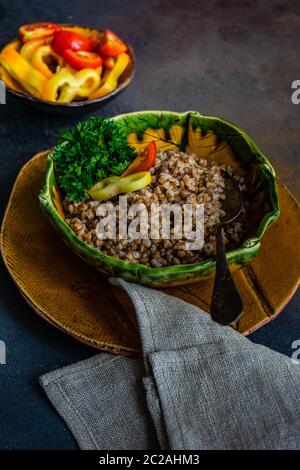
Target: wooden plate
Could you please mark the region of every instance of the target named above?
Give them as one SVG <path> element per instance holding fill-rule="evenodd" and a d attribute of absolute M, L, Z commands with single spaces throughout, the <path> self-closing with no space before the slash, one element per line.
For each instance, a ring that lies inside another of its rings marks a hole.
<path fill-rule="evenodd" d="M 40 152 L 21 169 L 13 189 L 6 211 L 1 230 L 1 250 L 4 261 L 12 277 L 24 297 L 37 313 L 55 326 L 83 342 L 98 349 L 125 355 L 138 355 L 140 350 L 139 337 L 134 312 L 131 304 L 126 295 L 117 288 L 111 286 L 106 278 L 91 268 L 66 247 L 56 234 L 44 216 L 38 204 L 37 195 L 42 186 L 43 175 L 46 167 L 46 157 Z M 243 300 L 245 312 L 237 326 L 238 331 L 245 335 L 249 334 L 276 317 L 287 303 L 300 283 L 300 208 L 298 203 L 279 180 L 278 189 L 281 211 L 281 217 L 267 232 L 263 238 L 261 251 L 251 264 L 233 274 Z M 163 290 L 208 311 L 212 288 L 212 279 L 194 284 Z"/>

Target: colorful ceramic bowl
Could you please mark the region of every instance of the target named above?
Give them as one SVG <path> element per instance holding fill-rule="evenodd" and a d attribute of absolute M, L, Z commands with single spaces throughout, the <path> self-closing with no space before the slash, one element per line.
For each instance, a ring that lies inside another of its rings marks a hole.
<path fill-rule="evenodd" d="M 7 93 L 7 98 L 20 103 L 26 104 L 43 111 L 56 114 L 67 115 L 77 113 L 89 112 L 93 110 L 102 108 L 119 94 L 127 88 L 133 79 L 135 68 L 135 61 L 133 51 L 129 44 L 122 40 L 127 46 L 127 52 L 130 57 L 130 61 L 126 69 L 119 79 L 118 87 L 112 92 L 102 97 L 92 100 L 74 101 L 68 104 L 52 102 L 37 98 L 31 95 L 19 85 L 16 81 L 9 79 L 9 83 L 6 82 L 6 73 L 4 76 L 0 66 L 0 78 L 5 82 Z M 69 29 L 89 37 L 94 34 L 103 33 L 103 30 L 81 25 L 81 26 L 66 24 L 62 24 Z M 14 39 L 10 42 L 12 43 L 17 40 Z"/>
<path fill-rule="evenodd" d="M 232 270 L 235 270 L 251 261 L 258 253 L 264 233 L 267 227 L 278 218 L 280 213 L 275 180 L 275 173 L 270 163 L 247 134 L 237 126 L 223 119 L 211 116 L 205 116 L 193 111 L 181 113 L 165 111 L 142 111 L 113 117 L 126 128 L 128 143 L 140 151 L 148 141 L 156 140 L 157 146 L 165 150 L 181 148 L 193 152 L 203 158 L 216 161 L 221 164 L 228 164 L 246 177 L 250 207 L 248 211 L 249 227 L 239 248 L 227 252 L 226 256 Z M 143 265 L 130 263 L 107 255 L 81 241 L 64 221 L 63 207 L 59 190 L 56 185 L 54 163 L 49 150 L 44 189 L 38 194 L 40 203 L 47 216 L 62 238 L 81 258 L 98 270 L 112 276 L 116 276 L 135 282 L 156 287 L 179 285 L 206 279 L 215 273 L 215 260 L 211 258 L 197 263 L 159 268 L 149 268 Z"/>

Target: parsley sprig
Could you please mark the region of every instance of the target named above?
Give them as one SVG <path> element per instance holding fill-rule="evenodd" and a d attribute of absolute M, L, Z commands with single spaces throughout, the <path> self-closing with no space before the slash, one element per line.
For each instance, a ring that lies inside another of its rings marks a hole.
<path fill-rule="evenodd" d="M 88 199 L 87 190 L 98 181 L 110 175 L 120 175 L 130 163 L 137 155 L 134 149 L 127 144 L 126 134 L 123 127 L 118 122 L 108 119 L 103 119 L 99 117 L 92 117 L 78 124 L 72 129 L 66 128 L 58 135 L 58 143 L 53 152 L 57 182 L 60 188 L 65 190 L 68 199 L 78 202 Z"/>

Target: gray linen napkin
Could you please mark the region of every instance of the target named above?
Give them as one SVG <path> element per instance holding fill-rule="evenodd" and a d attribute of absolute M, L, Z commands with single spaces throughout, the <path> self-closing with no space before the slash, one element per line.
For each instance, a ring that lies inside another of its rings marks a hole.
<path fill-rule="evenodd" d="M 54 406 L 66 422 L 82 449 L 145 449 L 162 448 L 199 450 L 204 449 L 296 449 L 300 447 L 300 368 L 287 357 L 262 346 L 254 344 L 230 328 L 221 326 L 213 322 L 209 316 L 198 308 L 158 291 L 113 278 L 113 283 L 123 288 L 131 298 L 137 315 L 145 360 L 120 357 L 103 353 L 74 365 L 46 374 L 39 379 Z"/>

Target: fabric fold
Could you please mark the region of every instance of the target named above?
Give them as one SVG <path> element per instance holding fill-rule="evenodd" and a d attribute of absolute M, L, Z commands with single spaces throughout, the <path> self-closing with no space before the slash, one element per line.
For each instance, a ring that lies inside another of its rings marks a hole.
<path fill-rule="evenodd" d="M 135 308 L 141 337 L 144 360 L 117 356 L 104 353 L 82 362 L 45 375 L 40 380 L 48 396 L 75 436 L 81 448 L 90 449 L 176 449 L 196 450 L 209 449 L 296 449 L 300 447 L 300 369 L 288 357 L 252 342 L 229 327 L 223 327 L 213 322 L 208 314 L 196 307 L 159 291 L 114 278 L 110 281 L 126 291 Z"/>
<path fill-rule="evenodd" d="M 236 342 L 238 338 L 247 339 L 236 333 L 232 328 L 222 326 L 212 321 L 210 315 L 199 308 L 187 303 L 182 300 L 159 291 L 141 285 L 130 283 L 118 278 L 112 278 L 110 281 L 115 285 L 121 287 L 126 291 L 132 302 L 136 312 L 142 344 L 143 353 L 146 354 L 156 351 L 182 348 L 200 344 L 216 343 L 218 341 L 231 341 Z"/>
<path fill-rule="evenodd" d="M 300 446 L 300 368 L 294 365 L 290 358 L 262 346 L 255 344 L 229 327 L 221 326 L 212 321 L 210 316 L 198 308 L 174 297 L 134 284 L 118 279 L 113 282 L 125 289 L 132 301 L 136 310 L 144 355 L 151 365 L 150 370 L 153 376 L 161 406 L 161 411 L 170 447 L 176 449 L 292 449 Z"/>
<path fill-rule="evenodd" d="M 134 450 L 159 448 L 154 427 L 148 411 L 144 397 L 143 378 L 145 374 L 143 360 L 118 356 L 107 353 L 96 354 L 91 358 L 44 375 L 40 378 L 40 382 L 52 404 L 64 420 L 76 439 L 81 449 L 93 450 L 97 449 L 118 450 L 132 449 Z"/>

